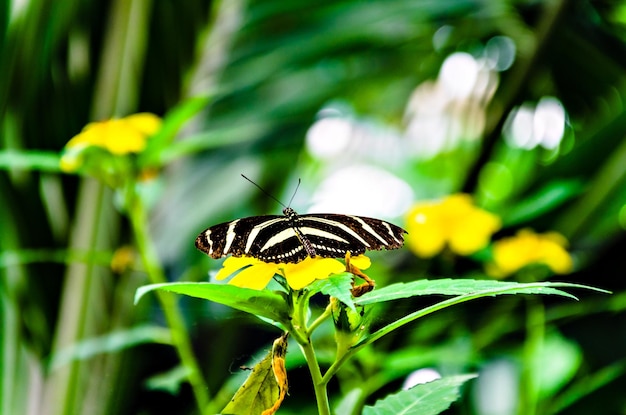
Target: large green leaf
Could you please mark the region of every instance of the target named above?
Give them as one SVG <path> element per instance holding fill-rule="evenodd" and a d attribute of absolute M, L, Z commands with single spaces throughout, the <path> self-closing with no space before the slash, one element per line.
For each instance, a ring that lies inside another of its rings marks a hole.
<path fill-rule="evenodd" d="M 397 283 L 366 294 L 359 298 L 358 304 L 363 305 L 422 295 L 449 295 L 453 297 L 416 311 L 405 316 L 381 328 L 362 340 L 355 346 L 355 350 L 382 337 L 392 331 L 421 317 L 451 306 L 476 299 L 491 296 L 510 294 L 548 294 L 559 295 L 575 299 L 576 297 L 568 293 L 552 287 L 582 288 L 607 293 L 608 291 L 578 284 L 542 282 L 521 284 L 521 283 L 485 280 L 444 279 L 440 280 L 423 280 L 406 283 Z"/>
<path fill-rule="evenodd" d="M 397 283 L 378 289 L 359 297 L 357 303 L 361 305 L 371 304 L 416 296 L 433 295 L 460 296 L 471 296 L 475 298 L 507 294 L 548 294 L 565 296 L 573 299 L 577 297 L 554 287 L 571 288 L 583 288 L 603 292 L 607 291 L 583 285 L 566 283 L 547 282 L 525 283 L 508 282 L 489 280 L 455 279 L 440 279 L 438 280 L 420 280 L 407 283 Z"/>
<path fill-rule="evenodd" d="M 459 375 L 439 379 L 423 384 L 418 385 L 410 389 L 396 393 L 376 402 L 375 406 L 365 406 L 363 413 L 365 415 L 435 415 L 440 413 L 448 408 L 450 404 L 458 399 L 460 395 L 460 387 L 467 381 L 477 376 L 475 375 Z"/>
<path fill-rule="evenodd" d="M 266 290 L 257 290 L 237 287 L 232 285 L 218 284 L 203 282 L 176 282 L 174 283 L 152 284 L 138 288 L 135 297 L 135 303 L 145 294 L 150 291 L 159 290 L 182 294 L 223 304 L 236 309 L 269 319 L 287 326 L 289 322 L 289 308 L 285 299 L 280 293 Z"/>

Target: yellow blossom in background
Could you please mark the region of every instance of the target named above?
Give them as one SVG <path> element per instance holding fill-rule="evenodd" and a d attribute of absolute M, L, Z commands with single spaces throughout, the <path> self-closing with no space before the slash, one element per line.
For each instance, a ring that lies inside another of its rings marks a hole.
<path fill-rule="evenodd" d="M 114 251 L 110 264 L 112 270 L 117 273 L 121 273 L 131 268 L 131 267 L 135 261 L 136 254 L 134 248 L 131 246 L 126 245 L 119 248 Z"/>
<path fill-rule="evenodd" d="M 61 159 L 61 170 L 68 172 L 76 171 L 82 162 L 79 154 L 81 150 L 90 147 L 98 147 L 106 150 L 113 155 L 123 155 L 131 153 L 138 153 L 144 150 L 147 144 L 147 139 L 158 131 L 161 125 L 161 120 L 158 116 L 148 113 L 138 113 L 127 117 L 90 123 L 77 135 L 72 138 L 66 145 L 66 151 Z"/>
<path fill-rule="evenodd" d="M 292 289 L 299 290 L 309 285 L 317 279 L 325 279 L 331 275 L 345 271 L 345 265 L 337 259 L 329 258 L 308 258 L 296 264 L 290 263 L 267 263 L 251 257 L 229 257 L 224 262 L 222 267 L 216 276 L 216 280 L 222 280 L 239 271 L 228 283 L 242 288 L 263 289 L 276 274 L 282 275 Z M 369 265 L 369 259 L 362 255 L 351 259 L 351 263 L 362 269 L 366 269 Z"/>
<path fill-rule="evenodd" d="M 461 255 L 469 255 L 487 246 L 493 233 L 500 229 L 501 222 L 498 216 L 474 206 L 471 196 L 464 194 L 453 194 L 439 201 L 422 202 L 414 205 L 407 215 L 407 246 L 418 255 L 422 257 L 431 257 L 439 253 L 447 246 L 454 252 Z"/>
<path fill-rule="evenodd" d="M 153 114 L 147 113 L 139 113 L 123 118 L 90 123 L 85 126 L 81 133 L 73 137 L 66 145 L 69 148 L 76 146 L 87 146 L 89 145 L 101 147 L 116 155 L 121 155 L 131 153 L 138 153 L 145 149 L 147 138 L 151 135 L 157 132 L 161 124 L 160 118 Z"/>
<path fill-rule="evenodd" d="M 572 259 L 566 249 L 567 241 L 563 236 L 555 232 L 538 234 L 529 229 L 519 230 L 515 236 L 502 239 L 493 243 L 493 262 L 487 266 L 487 273 L 494 277 L 503 277 L 511 274 L 530 264 L 543 264 L 549 267 L 555 274 L 564 274 L 570 272 L 572 268 Z"/>

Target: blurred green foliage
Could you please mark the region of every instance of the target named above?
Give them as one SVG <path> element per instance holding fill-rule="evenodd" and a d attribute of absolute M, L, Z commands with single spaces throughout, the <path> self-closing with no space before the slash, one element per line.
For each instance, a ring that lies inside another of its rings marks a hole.
<path fill-rule="evenodd" d="M 142 157 L 143 164 L 159 169 L 159 177 L 140 189 L 150 207 L 150 233 L 170 281 L 202 281 L 220 265 L 193 249 L 194 236 L 209 225 L 242 216 L 277 212 L 281 207 L 239 177 L 244 172 L 286 204 L 299 177 L 303 182 L 292 206 L 302 212 L 320 196 L 319 187 L 343 167 L 358 163 L 390 172 L 409 187 L 415 201 L 463 191 L 473 194 L 476 202 L 504 218 L 503 236 L 523 227 L 563 233 L 568 239 L 576 271 L 558 279 L 601 287 L 615 292 L 612 296 L 584 293 L 576 304 L 550 298 L 540 305 L 516 298 L 463 305 L 431 317 L 363 352 L 354 366 L 339 373 L 331 404 L 337 408 L 351 400 L 369 404 L 400 388 L 401 379 L 417 368 L 434 367 L 446 374 L 478 372 L 480 379 L 534 376 L 528 362 L 547 371 L 545 388 L 536 393 L 535 414 L 623 413 L 626 361 L 624 266 L 626 215 L 626 53 L 626 7 L 620 3 L 579 0 L 482 2 L 465 0 L 320 1 L 112 1 L 5 1 L 0 4 L 0 198 L 0 413 L 78 414 L 195 413 L 193 399 L 176 356 L 161 329 L 146 324 L 163 325 L 164 317 L 156 302 L 133 305 L 132 295 L 147 280 L 138 261 L 119 274 L 106 265 L 117 249 L 134 241 L 132 229 L 119 211 L 115 193 L 93 179 L 63 174 L 55 167 L 65 143 L 91 121 L 149 110 L 164 117 L 166 130 Z M 417 87 L 435 81 L 446 59 L 456 51 L 482 58 L 491 39 L 504 36 L 516 46 L 513 66 L 499 72 L 493 93 L 477 98 L 483 119 L 474 138 L 468 107 L 457 105 L 440 126 L 452 126 L 457 116 L 464 121 L 455 143 L 426 158 L 406 150 L 410 120 L 408 106 Z M 236 368 L 263 354 L 277 334 L 247 317 L 215 304 L 187 299 L 179 300 L 215 406 L 228 402 L 244 375 Z M 534 108 L 545 97 L 557 97 L 567 114 L 562 141 L 557 148 L 518 148 L 506 139 L 511 113 L 525 103 Z M 377 255 L 370 274 L 378 283 L 481 274 L 481 257 L 419 259 L 405 251 Z M 314 155 L 304 137 L 330 108 L 361 134 L 331 159 Z M 313 413 L 310 379 L 295 346 L 287 356 L 291 391 L 280 413 Z M 481 397 L 496 392 L 486 383 L 477 383 L 449 413 L 511 413 L 481 410 Z M 524 357 L 534 349 L 529 325 L 534 319 L 545 322 L 543 353 Z M 377 312 L 381 324 L 392 308 Z M 332 362 L 332 356 L 319 353 L 320 362 Z M 401 213 L 389 218 L 401 225 Z M 406 302 L 404 311 L 420 305 Z"/>

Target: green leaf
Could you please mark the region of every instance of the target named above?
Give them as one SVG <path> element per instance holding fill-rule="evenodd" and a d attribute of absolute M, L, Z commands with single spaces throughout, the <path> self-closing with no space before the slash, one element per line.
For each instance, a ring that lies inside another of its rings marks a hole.
<path fill-rule="evenodd" d="M 309 286 L 310 293 L 315 293 L 319 292 L 336 298 L 348 307 L 354 311 L 356 310 L 351 292 L 353 275 L 347 272 L 336 274 L 334 274 L 328 278 L 317 280 Z"/>
<path fill-rule="evenodd" d="M 236 125 L 229 125 L 221 128 L 211 129 L 185 137 L 184 139 L 173 141 L 156 154 L 154 162 L 159 165 L 166 165 L 180 158 L 196 154 L 205 151 L 223 147 L 239 145 L 249 143 L 255 139 L 267 129 L 266 123 L 245 123 Z"/>
<path fill-rule="evenodd" d="M 534 194 L 522 200 L 517 200 L 515 205 L 509 207 L 501 214 L 504 224 L 508 227 L 517 225 L 531 220 L 557 208 L 578 195 L 584 190 L 584 183 L 577 180 L 571 180 L 567 181 L 556 181 L 548 183 Z"/>
<path fill-rule="evenodd" d="M 145 294 L 150 291 L 159 290 L 182 294 L 215 302 L 246 312 L 269 319 L 287 326 L 290 318 L 290 311 L 285 299 L 280 293 L 264 290 L 257 290 L 238 287 L 231 285 L 202 282 L 177 282 L 173 283 L 153 284 L 137 288 L 135 296 L 135 304 Z"/>
<path fill-rule="evenodd" d="M 221 412 L 225 414 L 248 414 L 252 415 L 261 414 L 274 414 L 280 406 L 286 394 L 288 388 L 284 361 L 286 353 L 288 332 L 275 341 L 272 348 L 265 358 L 255 366 L 249 376 L 226 407 Z"/>
<path fill-rule="evenodd" d="M 271 406 L 278 396 L 279 392 L 278 386 L 274 379 L 274 375 L 272 371 L 271 351 L 265 358 L 254 367 L 250 375 L 246 381 L 237 392 L 235 396 L 223 410 L 222 413 L 229 414 L 247 413 L 252 414 L 260 414 L 266 409 Z"/>
<path fill-rule="evenodd" d="M 382 337 L 392 331 L 421 317 L 454 305 L 484 297 L 508 294 L 554 294 L 576 299 L 573 295 L 551 287 L 582 288 L 607 293 L 608 291 L 578 284 L 547 282 L 528 283 L 524 284 L 512 282 L 505 282 L 486 280 L 441 279 L 443 280 L 422 280 L 409 283 L 399 283 L 371 292 L 359 297 L 357 304 L 363 305 L 422 295 L 455 295 L 453 297 L 416 311 L 405 316 L 381 328 L 369 336 L 362 339 L 353 349 L 357 349 Z"/>
<path fill-rule="evenodd" d="M 121 330 L 109 333 L 101 336 L 89 338 L 81 341 L 59 351 L 52 356 L 50 366 L 53 369 L 63 366 L 73 361 L 88 359 L 98 354 L 115 352 L 141 344 L 150 343 L 171 344 L 170 330 L 162 327 L 154 326 L 138 326 L 125 330 Z"/>
<path fill-rule="evenodd" d="M 609 293 L 607 291 L 584 285 L 565 283 L 547 282 L 525 283 L 508 282 L 489 280 L 455 279 L 441 279 L 439 280 L 420 280 L 407 283 L 397 283 L 369 292 L 358 298 L 357 304 L 364 305 L 417 296 L 432 295 L 463 296 L 472 296 L 476 298 L 506 294 L 544 294 L 559 295 L 575 299 L 577 297 L 553 287 L 580 288 Z"/>
<path fill-rule="evenodd" d="M 460 387 L 469 380 L 476 377 L 476 375 L 459 375 L 439 379 L 423 384 L 418 385 L 408 390 L 404 390 L 376 402 L 375 406 L 367 406 L 364 408 L 363 415 L 435 415 L 441 413 L 460 397 Z"/>
<path fill-rule="evenodd" d="M 550 400 L 545 413 L 565 413 L 570 406 L 599 389 L 614 382 L 619 378 L 622 378 L 626 373 L 626 359 L 621 359 L 601 368 L 593 373 L 589 373 L 572 383 L 563 391 L 558 395 Z"/>
<path fill-rule="evenodd" d="M 163 119 L 163 123 L 159 132 L 148 141 L 147 147 L 139 156 L 141 166 L 154 166 L 159 167 L 163 165 L 162 154 L 167 153 L 172 145 L 175 145 L 173 140 L 180 129 L 190 120 L 202 110 L 208 106 L 210 102 L 210 97 L 195 97 L 186 100 L 180 103 L 168 112 Z"/>
<path fill-rule="evenodd" d="M 150 377 L 146 382 L 146 388 L 149 390 L 155 390 L 169 393 L 175 396 L 178 394 L 181 388 L 189 379 L 189 369 L 182 365 L 178 365 L 170 370 Z"/>

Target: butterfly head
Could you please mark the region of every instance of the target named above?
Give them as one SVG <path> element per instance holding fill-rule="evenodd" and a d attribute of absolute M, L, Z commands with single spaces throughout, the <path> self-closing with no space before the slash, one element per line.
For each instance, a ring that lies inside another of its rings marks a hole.
<path fill-rule="evenodd" d="M 293 209 L 289 207 L 285 207 L 283 210 L 283 213 L 287 218 L 292 219 L 296 218 L 298 216 L 294 209 Z"/>

